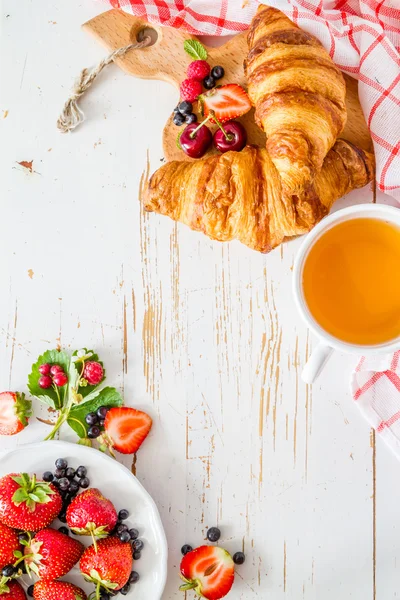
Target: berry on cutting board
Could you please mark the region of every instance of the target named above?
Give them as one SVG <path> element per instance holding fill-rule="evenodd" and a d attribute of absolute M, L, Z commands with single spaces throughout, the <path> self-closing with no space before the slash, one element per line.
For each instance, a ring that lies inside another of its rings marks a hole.
<path fill-rule="evenodd" d="M 236 121 L 229 121 L 222 126 L 219 122 L 219 129 L 214 133 L 213 140 L 215 148 L 222 153 L 232 150 L 233 151 L 240 151 L 246 146 L 247 140 L 247 133 L 242 124 Z"/>
<path fill-rule="evenodd" d="M 195 102 L 202 91 L 202 86 L 200 82 L 195 80 L 189 79 L 185 79 L 180 86 L 180 94 L 182 99 L 191 102 Z"/>
<path fill-rule="evenodd" d="M 206 60 L 196 60 L 189 64 L 187 71 L 187 77 L 194 80 L 201 81 L 210 74 L 210 70 L 211 70 L 210 66 Z"/>
<path fill-rule="evenodd" d="M 209 75 L 203 79 L 203 86 L 208 90 L 209 90 L 215 87 L 216 83 L 216 82 L 215 78 L 210 75 Z"/>
<path fill-rule="evenodd" d="M 178 111 L 175 115 L 174 113 L 173 122 L 174 124 L 179 127 L 185 123 L 185 116 L 183 115 L 179 112 Z"/>
<path fill-rule="evenodd" d="M 224 76 L 225 72 L 223 67 L 221 66 L 214 66 L 211 72 L 212 77 L 216 80 L 220 79 Z"/>
<path fill-rule="evenodd" d="M 128 407 L 113 407 L 108 412 L 106 416 L 104 425 L 105 433 L 104 437 L 107 444 L 116 450 L 123 454 L 135 454 L 149 433 L 152 426 L 152 419 L 147 413 Z"/>
<path fill-rule="evenodd" d="M 201 122 L 200 126 L 196 123 L 192 123 L 187 126 L 179 137 L 179 146 L 190 158 L 201 158 L 206 153 L 212 142 L 212 134 L 209 128 Z"/>
<path fill-rule="evenodd" d="M 182 591 L 193 589 L 196 594 L 209 600 L 218 600 L 226 596 L 231 589 L 234 581 L 234 564 L 231 555 L 225 550 L 219 547 L 213 546 L 202 546 L 184 555 L 180 565 L 181 573 L 181 577 L 185 583 L 179 588 Z"/>
<path fill-rule="evenodd" d="M 33 587 L 33 596 L 34 600 L 86 600 L 87 597 L 84 591 L 80 588 L 70 583 L 62 581 L 54 581 L 42 580 L 36 582 Z"/>
<path fill-rule="evenodd" d="M 191 102 L 187 101 L 183 101 L 178 105 L 178 109 L 179 113 L 185 116 L 192 113 L 193 109 L 193 105 Z"/>
<path fill-rule="evenodd" d="M 12 392 L 2 392 L 0 395 L 0 435 L 15 435 L 24 429 L 28 424 L 28 420 L 32 413 L 31 406 L 31 401 L 25 399 L 24 393 Z"/>
<path fill-rule="evenodd" d="M 199 100 L 204 116 L 209 116 L 213 110 L 219 121 L 223 123 L 243 115 L 251 109 L 251 103 L 248 95 L 244 88 L 237 84 L 227 84 L 213 89 L 209 92 L 200 95 Z"/>

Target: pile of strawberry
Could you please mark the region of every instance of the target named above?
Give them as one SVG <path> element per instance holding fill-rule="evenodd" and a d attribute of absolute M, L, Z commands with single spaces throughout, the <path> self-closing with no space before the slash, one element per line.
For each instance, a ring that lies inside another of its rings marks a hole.
<path fill-rule="evenodd" d="M 56 472 L 63 471 L 62 475 L 72 481 L 83 474 L 87 480 L 86 469 L 82 466 L 75 470 L 69 467 L 65 459 L 57 459 L 55 473 L 46 472 L 41 480 L 24 473 L 7 475 L 0 479 L 0 597 L 5 600 L 24 600 L 27 596 L 17 580 L 24 574 L 35 575 L 40 579 L 28 588 L 27 593 L 36 600 L 88 600 L 85 592 L 77 586 L 59 579 L 67 575 L 78 562 L 81 574 L 85 580 L 94 584 L 95 589 L 89 597 L 98 600 L 108 600 L 120 593 L 127 596 L 131 586 L 139 580 L 139 574 L 132 570 L 134 561 L 140 558 L 144 544 L 137 529 L 130 528 L 123 522 L 130 516 L 125 508 L 117 512 L 112 502 L 96 488 L 86 489 L 79 494 L 75 491 L 61 490 Z M 92 537 L 92 545 L 85 549 L 82 543 L 69 535 L 70 531 L 76 535 Z M 51 526 L 57 518 L 69 526 L 56 529 Z"/>
<path fill-rule="evenodd" d="M 251 107 L 251 103 L 247 93 L 239 84 L 231 83 L 216 87 L 217 80 L 225 76 L 224 68 L 220 66 L 211 67 L 207 60 L 207 52 L 203 45 L 197 40 L 187 40 L 184 44 L 185 49 L 191 57 L 197 59 L 190 63 L 187 69 L 187 78 L 180 84 L 180 91 L 181 101 L 174 110 L 173 123 L 179 127 L 185 123 L 188 125 L 178 137 L 176 145 L 192 158 L 201 158 L 212 144 L 219 151 L 223 153 L 229 150 L 238 151 L 243 149 L 247 141 L 247 134 L 242 124 L 232 120 L 247 113 Z M 214 135 L 204 124 L 208 121 L 217 124 L 218 128 Z M 206 118 L 197 126 L 198 118 L 193 105 L 197 101 L 199 106 L 198 111 L 201 116 Z M 203 93 L 203 86 L 210 91 Z M 223 123 L 228 123 L 224 128 Z"/>

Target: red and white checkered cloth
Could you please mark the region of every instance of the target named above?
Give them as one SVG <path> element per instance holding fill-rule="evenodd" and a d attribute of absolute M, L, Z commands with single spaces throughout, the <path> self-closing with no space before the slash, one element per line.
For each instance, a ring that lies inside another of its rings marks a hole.
<path fill-rule="evenodd" d="M 342 70 L 359 79 L 359 96 L 374 143 L 377 165 L 377 184 L 382 191 L 400 199 L 400 0 L 269 0 L 264 2 L 283 11 L 304 30 L 316 35 L 327 49 L 335 62 Z M 113 6 L 163 25 L 184 29 L 193 34 L 222 35 L 234 34 L 246 29 L 257 7 L 257 0 L 105 0 Z"/>
<path fill-rule="evenodd" d="M 400 349 L 394 355 L 378 357 L 362 358 L 352 378 L 352 393 L 355 401 L 370 424 L 400 459 Z"/>

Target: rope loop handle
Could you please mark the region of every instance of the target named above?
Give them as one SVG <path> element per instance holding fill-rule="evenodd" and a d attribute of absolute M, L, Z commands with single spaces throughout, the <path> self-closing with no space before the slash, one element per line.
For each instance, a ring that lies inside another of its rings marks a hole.
<path fill-rule="evenodd" d="M 84 114 L 78 103 L 79 100 L 91 86 L 103 69 L 117 59 L 126 55 L 130 50 L 143 48 L 148 46 L 151 42 L 150 36 L 145 36 L 142 41 L 130 44 L 124 47 L 120 48 L 113 52 L 90 71 L 86 67 L 82 70 L 78 79 L 74 87 L 71 95 L 66 102 L 57 121 L 57 127 L 61 133 L 69 133 L 82 123 L 85 118 Z"/>

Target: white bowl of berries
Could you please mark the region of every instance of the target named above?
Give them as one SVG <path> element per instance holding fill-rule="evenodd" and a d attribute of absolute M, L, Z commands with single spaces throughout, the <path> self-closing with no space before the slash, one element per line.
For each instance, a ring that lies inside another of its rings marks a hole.
<path fill-rule="evenodd" d="M 128 469 L 113 459 L 94 449 L 59 441 L 49 441 L 23 446 L 0 459 L 0 598 L 4 592 L 8 600 L 21 600 L 32 597 L 36 600 L 85 600 L 89 597 L 98 600 L 108 600 L 117 595 L 143 600 L 160 600 L 165 586 L 167 571 L 167 543 L 159 514 L 154 501 Z"/>

